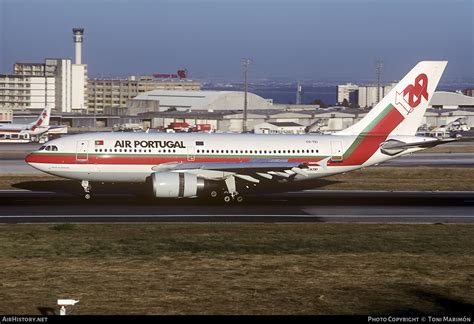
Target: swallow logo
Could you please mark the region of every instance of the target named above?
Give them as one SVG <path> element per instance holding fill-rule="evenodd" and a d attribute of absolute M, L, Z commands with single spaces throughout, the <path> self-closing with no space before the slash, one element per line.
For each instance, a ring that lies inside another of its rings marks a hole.
<path fill-rule="evenodd" d="M 421 102 L 422 98 L 428 99 L 427 87 L 428 83 L 428 79 L 426 74 L 422 73 L 417 76 L 415 80 L 414 84 L 410 84 L 401 92 L 396 92 L 396 96 L 395 103 L 402 106 L 406 110 L 408 114 L 412 112 Z"/>

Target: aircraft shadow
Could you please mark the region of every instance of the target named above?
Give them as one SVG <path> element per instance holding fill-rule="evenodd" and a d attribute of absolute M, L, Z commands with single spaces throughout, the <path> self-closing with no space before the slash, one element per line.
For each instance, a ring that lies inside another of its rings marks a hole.
<path fill-rule="evenodd" d="M 424 304 L 430 304 L 430 309 L 421 309 L 416 307 L 400 310 L 402 309 L 395 309 L 387 310 L 386 314 L 392 314 L 397 316 L 424 315 L 428 314 L 434 316 L 432 315 L 446 316 L 451 315 L 466 316 L 470 316 L 474 315 L 474 305 L 466 302 L 460 299 L 434 292 L 420 289 L 410 290 L 410 293 L 417 297 Z"/>
<path fill-rule="evenodd" d="M 26 181 L 17 183 L 12 185 L 14 188 L 33 191 L 43 191 L 82 196 L 83 190 L 79 182 L 72 180 L 54 180 L 52 181 Z M 321 179 L 317 179 L 296 183 L 274 184 L 263 184 L 255 188 L 244 189 L 248 194 L 265 193 L 282 193 L 292 191 L 296 191 L 312 189 L 319 189 L 338 182 L 336 181 Z M 125 183 L 117 183 L 113 184 L 107 183 L 91 183 L 94 194 L 129 194 L 136 195 L 140 197 L 144 197 L 151 196 L 152 190 L 148 184 Z"/>

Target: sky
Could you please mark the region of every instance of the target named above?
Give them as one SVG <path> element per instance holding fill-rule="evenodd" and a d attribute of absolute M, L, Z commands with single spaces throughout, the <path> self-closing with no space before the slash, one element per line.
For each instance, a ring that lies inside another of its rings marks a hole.
<path fill-rule="evenodd" d="M 88 65 L 89 77 L 123 77 L 129 75 L 160 73 L 172 73 L 181 68 L 187 68 L 191 78 L 215 80 L 242 80 L 242 58 L 251 58 L 250 79 L 291 80 L 373 80 L 375 76 L 374 67 L 377 60 L 384 61 L 382 79 L 386 81 L 400 79 L 420 60 L 449 60 L 443 81 L 474 81 L 474 1 L 466 0 L 238 0 L 0 0 L 0 73 L 11 73 L 13 62 L 42 62 L 47 57 L 73 57 L 72 27 L 85 27 L 82 61 Z"/>

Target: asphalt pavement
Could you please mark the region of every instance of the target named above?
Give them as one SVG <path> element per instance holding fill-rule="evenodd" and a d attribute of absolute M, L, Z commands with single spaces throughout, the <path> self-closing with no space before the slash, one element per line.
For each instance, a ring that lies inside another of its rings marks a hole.
<path fill-rule="evenodd" d="M 101 223 L 106 222 L 123 223 L 146 222 L 260 222 L 292 223 L 301 222 L 346 223 L 474 223 L 474 192 L 401 192 L 379 191 L 341 191 L 307 190 L 297 192 L 279 193 L 249 196 L 244 203 L 227 205 L 222 202 L 204 199 L 155 199 L 130 195 L 97 195 L 92 201 L 84 201 L 82 197 L 67 193 L 45 192 L 36 192 L 25 190 L 2 190 L 0 194 L 0 223 Z"/>

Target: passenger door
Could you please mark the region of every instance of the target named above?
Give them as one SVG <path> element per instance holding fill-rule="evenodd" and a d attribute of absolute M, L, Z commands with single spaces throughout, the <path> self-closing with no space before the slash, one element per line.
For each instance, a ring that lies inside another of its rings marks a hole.
<path fill-rule="evenodd" d="M 343 151 L 342 142 L 340 141 L 331 141 L 331 160 L 334 161 L 343 161 Z"/>
<path fill-rule="evenodd" d="M 88 141 L 86 140 L 76 141 L 76 162 L 82 163 L 87 162 L 88 162 Z"/>
<path fill-rule="evenodd" d="M 195 160 L 195 147 L 193 146 L 187 148 L 187 161 L 190 162 L 194 162 Z"/>

